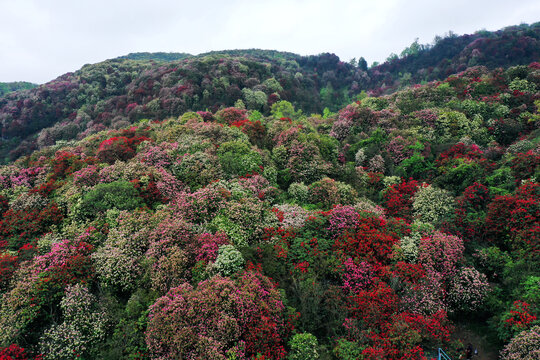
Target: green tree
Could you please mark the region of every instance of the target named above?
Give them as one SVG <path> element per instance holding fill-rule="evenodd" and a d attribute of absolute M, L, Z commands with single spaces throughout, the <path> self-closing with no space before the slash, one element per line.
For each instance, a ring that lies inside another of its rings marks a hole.
<path fill-rule="evenodd" d="M 364 57 L 360 57 L 358 61 L 358 68 L 363 71 L 367 71 L 368 67 L 367 62 Z"/>
<path fill-rule="evenodd" d="M 293 120 L 297 120 L 301 116 L 302 112 L 301 110 L 295 111 L 294 106 L 288 101 L 283 100 L 273 104 L 271 109 L 271 113 L 273 117 L 277 119 L 284 118 L 289 118 Z"/>
<path fill-rule="evenodd" d="M 144 205 L 142 198 L 140 198 L 138 192 L 134 187 L 132 183 L 124 180 L 120 180 L 109 183 L 102 183 L 97 185 L 83 196 L 80 203 L 79 214 L 83 217 L 90 218 L 95 217 L 97 213 L 104 212 L 109 209 L 128 210 L 133 210 Z"/>

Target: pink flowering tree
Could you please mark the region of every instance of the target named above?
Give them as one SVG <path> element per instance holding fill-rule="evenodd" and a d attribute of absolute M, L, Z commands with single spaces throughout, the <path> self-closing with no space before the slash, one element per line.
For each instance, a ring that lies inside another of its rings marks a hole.
<path fill-rule="evenodd" d="M 362 261 L 356 264 L 351 257 L 343 263 L 344 274 L 343 272 L 343 284 L 342 289 L 347 293 L 353 295 L 358 294 L 360 291 L 365 290 L 372 284 L 375 273 L 372 267 L 368 262 Z"/>
<path fill-rule="evenodd" d="M 333 208 L 331 213 L 329 217 L 329 225 L 328 230 L 331 237 L 335 239 L 342 235 L 346 232 L 354 232 L 359 221 L 359 215 L 353 206 L 348 206 L 338 205 Z"/>
<path fill-rule="evenodd" d="M 164 294 L 171 288 L 179 285 L 190 278 L 189 270 L 194 262 L 194 256 L 198 250 L 194 235 L 189 224 L 182 220 L 173 216 L 168 216 L 149 234 L 149 246 L 146 255 L 149 268 L 149 272 L 152 288 L 158 291 L 159 293 Z"/>
<path fill-rule="evenodd" d="M 428 270 L 440 273 L 444 278 L 449 279 L 455 276 L 457 272 L 459 263 L 462 261 L 464 249 L 463 240 L 456 236 L 448 235 L 440 232 L 436 232 L 432 235 L 421 238 L 419 246 L 418 259 L 425 267 Z"/>
<path fill-rule="evenodd" d="M 284 308 L 278 292 L 268 278 L 258 273 L 246 272 L 235 281 L 218 275 L 201 283 L 195 288 L 188 284 L 183 284 L 170 290 L 166 295 L 160 298 L 151 306 L 146 334 L 146 342 L 152 357 L 163 359 L 201 359 L 226 359 L 228 354 L 234 353 L 238 358 L 248 358 L 260 353 L 269 358 L 280 359 L 285 358 L 284 341 L 282 337 L 284 329 L 282 314 Z"/>
<path fill-rule="evenodd" d="M 516 336 L 505 346 L 500 355 L 502 360 L 532 360 L 540 358 L 540 326 L 536 326 L 529 330 L 523 331 Z"/>
<path fill-rule="evenodd" d="M 487 296 L 490 290 L 486 276 L 475 269 L 470 267 L 462 267 L 450 283 L 448 295 L 449 303 L 452 308 L 456 310 L 467 312 L 476 310 L 480 308 Z"/>

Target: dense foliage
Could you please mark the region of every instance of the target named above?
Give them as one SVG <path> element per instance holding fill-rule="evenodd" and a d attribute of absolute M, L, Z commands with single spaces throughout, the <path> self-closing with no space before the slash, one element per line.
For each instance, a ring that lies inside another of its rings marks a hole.
<path fill-rule="evenodd" d="M 399 55 L 392 54 L 385 63 L 374 66 L 370 69 L 370 88 L 380 91 L 387 91 L 425 81 L 440 80 L 450 75 L 463 71 L 469 67 L 482 65 L 492 69 L 529 63 L 538 60 L 540 56 L 540 22 L 529 25 L 525 24 L 507 27 L 501 30 L 493 32 L 482 30 L 475 33 L 459 36 L 451 31 L 443 36 L 436 36 L 432 45 L 425 45 L 419 44 L 417 39 Z"/>
<path fill-rule="evenodd" d="M 269 115 L 272 105 L 281 100 L 290 101 L 297 110 L 307 113 L 319 113 L 326 117 L 367 93 L 373 96 L 391 92 L 411 85 L 445 78 L 473 66 L 485 66 L 489 69 L 528 64 L 540 58 L 540 23 L 509 27 L 495 32 L 481 31 L 471 35 L 458 36 L 451 33 L 435 39 L 434 45 L 421 45 L 416 41 L 398 56 L 391 56 L 385 63 L 369 67 L 363 57 L 345 62 L 333 54 L 302 56 L 292 53 L 258 49 L 215 51 L 194 56 L 186 53 L 135 53 L 84 67 L 78 71 L 61 76 L 28 92 L 19 92 L 3 95 L 0 83 L 0 163 L 5 163 L 57 142 L 79 139 L 107 128 L 121 128 L 145 118 L 161 121 L 172 116 L 179 116 L 188 111 L 215 111 L 225 107 L 235 106 Z M 509 86 L 514 90 L 534 90 L 534 84 L 524 83 L 521 70 L 515 69 L 517 81 Z M 374 101 L 371 108 L 382 111 L 384 103 Z M 398 137 L 393 145 L 398 147 L 407 146 Z M 475 91 L 488 95 L 489 91 L 481 87 Z M 401 111 L 407 107 L 407 100 L 403 99 Z M 456 114 L 450 113 L 446 117 L 451 118 Z"/>
<path fill-rule="evenodd" d="M 32 83 L 21 81 L 17 81 L 19 82 L 0 82 L 0 97 L 3 96 L 8 93 L 21 90 L 28 90 L 36 87 L 37 85 Z"/>
<path fill-rule="evenodd" d="M 360 89 L 358 82 L 366 73 L 347 63 L 341 62 L 337 56 L 329 54 L 307 57 L 284 53 L 265 51 L 230 52 L 211 53 L 195 57 L 180 57 L 173 61 L 162 61 L 160 54 L 134 55 L 85 66 L 81 70 L 66 74 L 27 93 L 10 93 L 0 99 L 0 161 L 11 160 L 45 146 L 53 145 L 57 142 L 79 139 L 107 128 L 122 128 L 143 118 L 163 120 L 171 116 L 179 116 L 188 111 L 203 111 L 208 109 L 214 112 L 221 108 L 234 105 L 269 114 L 272 104 L 281 100 L 287 100 L 303 111 L 322 113 L 325 106 L 334 111 L 349 101 Z"/>
<path fill-rule="evenodd" d="M 454 329 L 466 327 L 487 336 L 482 346 L 508 360 L 537 355 L 540 308 L 539 169 L 540 63 L 491 70 L 476 66 L 444 79 L 379 97 L 364 96 L 334 112 L 307 115 L 296 106 L 314 96 L 311 112 L 320 109 L 317 95 L 296 93 L 311 78 L 298 67 L 298 76 L 290 73 L 294 54 L 266 52 L 267 63 L 233 56 L 234 52 L 153 65 L 120 59 L 92 66 L 36 89 L 35 98 L 20 102 L 17 95 L 8 96 L 3 109 L 13 106 L 4 136 L 14 135 L 18 126 L 34 126 L 31 119 L 54 122 L 54 113 L 78 109 L 71 122 L 43 130 L 37 139 L 40 149 L 0 168 L 0 359 L 428 359 L 440 346 L 455 359 L 466 340 Z M 61 108 L 37 106 L 41 112 L 31 113 L 29 103 L 42 96 L 52 96 Z M 304 59 L 320 69 L 337 60 L 330 55 Z M 227 91 L 234 85 L 246 102 L 233 105 Z M 58 142 L 60 135 L 79 140 Z M 200 111 L 188 111 L 197 101 Z M 208 98 L 196 95 L 210 89 Z M 259 105 L 257 91 L 266 97 Z M 121 83 L 129 94 L 118 93 Z M 76 96 L 84 88 L 88 98 Z"/>

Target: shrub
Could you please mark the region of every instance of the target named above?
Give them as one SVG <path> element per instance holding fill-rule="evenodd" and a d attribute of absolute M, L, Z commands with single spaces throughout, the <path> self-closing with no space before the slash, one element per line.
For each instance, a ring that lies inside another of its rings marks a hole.
<path fill-rule="evenodd" d="M 290 349 L 287 359 L 290 360 L 314 360 L 319 359 L 318 347 L 318 343 L 317 338 L 313 335 L 309 333 L 300 333 L 293 336 L 289 342 Z"/>
<path fill-rule="evenodd" d="M 304 225 L 306 220 L 308 216 L 308 212 L 303 208 L 295 205 L 284 204 L 282 205 L 278 205 L 272 210 L 283 217 L 281 220 L 278 214 L 278 219 L 281 223 L 281 227 L 288 229 L 290 228 L 299 229 Z"/>
<path fill-rule="evenodd" d="M 405 310 L 411 313 L 421 314 L 427 316 L 431 316 L 441 311 L 446 311 L 448 306 L 445 300 L 446 294 L 442 276 L 438 273 L 428 270 L 427 274 L 418 281 L 418 284 L 411 285 L 407 285 L 406 290 L 401 298 L 402 304 Z"/>
<path fill-rule="evenodd" d="M 183 155 L 180 160 L 173 164 L 170 171 L 181 181 L 190 187 L 191 190 L 194 191 L 209 184 L 211 182 L 220 178 L 223 174 L 221 166 L 216 157 L 205 152 L 199 151 L 192 154 L 188 153 Z"/>
<path fill-rule="evenodd" d="M 289 196 L 294 199 L 297 203 L 302 204 L 306 203 L 308 200 L 308 186 L 306 186 L 303 182 L 297 183 L 296 182 L 289 185 L 288 192 Z"/>
<path fill-rule="evenodd" d="M 352 342 L 342 338 L 338 340 L 336 347 L 333 350 L 333 354 L 340 360 L 357 360 L 363 358 L 362 354 L 365 347 L 355 342 Z"/>
<path fill-rule="evenodd" d="M 17 250 L 24 245 L 34 241 L 44 233 L 48 231 L 51 226 L 60 223 L 64 217 L 63 213 L 54 202 L 50 202 L 44 208 L 39 208 L 19 210 L 9 209 L 3 215 L 3 219 L 0 220 L 0 247 L 5 247 L 7 244 L 11 250 Z"/>
<path fill-rule="evenodd" d="M 99 248 L 93 256 L 93 259 L 96 267 L 96 271 L 104 287 L 121 291 L 132 290 L 136 285 L 136 281 L 142 272 L 137 258 L 133 258 L 125 249 L 119 247 L 113 242 L 108 241 L 105 245 Z"/>
<path fill-rule="evenodd" d="M 354 205 L 355 210 L 362 216 L 372 216 L 374 215 L 381 218 L 385 218 L 385 211 L 383 207 L 379 205 L 377 205 L 372 201 L 366 198 L 362 197 L 357 201 Z"/>
<path fill-rule="evenodd" d="M 419 185 L 417 181 L 411 179 L 408 181 L 402 180 L 402 182 L 391 186 L 383 195 L 386 208 L 386 212 L 389 216 L 400 217 L 410 221 L 412 218 L 412 204 L 414 199 L 413 196 L 417 192 Z"/>
<path fill-rule="evenodd" d="M 399 165 L 402 161 L 408 158 L 413 154 L 413 150 L 411 149 L 410 145 L 412 145 L 412 141 L 406 139 L 399 135 L 391 140 L 387 145 L 386 149 L 395 165 Z"/>
<path fill-rule="evenodd" d="M 230 276 L 236 273 L 242 269 L 244 265 L 245 261 L 242 255 L 234 246 L 230 245 L 223 245 L 219 247 L 219 248 L 217 257 L 213 265 L 213 269 L 222 276 Z"/>
<path fill-rule="evenodd" d="M 73 173 L 73 180 L 74 184 L 78 187 L 84 187 L 84 186 L 88 187 L 95 186 L 99 181 L 99 170 L 95 165 L 91 165 L 80 170 Z"/>
<path fill-rule="evenodd" d="M 460 194 L 466 188 L 477 182 L 482 180 L 488 172 L 492 170 L 494 163 L 486 159 L 484 152 L 476 145 L 466 145 L 463 143 L 458 143 L 445 152 L 441 153 L 439 157 L 436 161 L 440 175 L 436 178 L 436 182 L 443 187 Z"/>
<path fill-rule="evenodd" d="M 251 150 L 249 144 L 242 142 L 235 141 L 233 142 L 226 142 L 221 145 L 218 150 L 218 159 L 225 173 L 230 176 L 241 176 L 261 170 L 262 162 L 262 158 L 260 154 Z"/>
<path fill-rule="evenodd" d="M 101 162 L 105 162 L 113 165 L 117 160 L 126 161 L 135 156 L 136 147 L 142 142 L 150 139 L 146 137 L 142 136 L 137 137 L 137 136 L 128 137 L 124 136 L 116 136 L 103 141 L 99 146 L 97 153 L 97 155 Z"/>
<path fill-rule="evenodd" d="M 48 202 L 47 198 L 36 192 L 27 192 L 21 194 L 16 198 L 9 203 L 9 207 L 15 211 L 26 210 L 41 209 L 47 206 Z"/>
<path fill-rule="evenodd" d="M 538 324 L 538 319 L 535 313 L 536 304 L 530 304 L 521 300 L 515 300 L 510 309 L 503 314 L 499 322 L 498 331 L 498 335 L 502 340 L 507 341 L 521 332 L 531 329 L 533 326 Z"/>
<path fill-rule="evenodd" d="M 524 180 L 534 176 L 534 175 L 538 173 L 538 168 L 540 165 L 540 155 L 531 150 L 525 153 L 517 153 L 513 159 L 511 163 L 512 175 L 518 180 Z"/>
<path fill-rule="evenodd" d="M 124 211 L 119 214 L 117 221 L 118 223 L 117 227 L 110 230 L 104 243 L 92 256 L 96 269 L 96 271 L 103 285 L 115 290 L 125 291 L 132 290 L 138 285 L 142 271 L 141 260 L 147 249 L 149 241 L 149 234 L 156 225 L 157 217 L 152 218 L 147 212 L 131 212 Z"/>
<path fill-rule="evenodd" d="M 264 228 L 277 227 L 278 220 L 275 215 L 267 207 L 264 202 L 258 200 L 253 198 L 246 198 L 238 201 L 230 201 L 226 209 L 221 210 L 220 214 L 215 217 L 209 225 L 210 229 L 224 232 L 231 240 L 234 245 L 240 247 L 251 245 L 261 241 L 266 229 Z"/>
<path fill-rule="evenodd" d="M 432 162 L 426 159 L 427 158 L 416 150 L 411 157 L 407 158 L 401 162 L 399 166 L 396 168 L 395 173 L 400 176 L 418 179 L 424 179 L 429 178 L 433 171 L 434 167 Z"/>
<path fill-rule="evenodd" d="M 393 290 L 384 282 L 380 282 L 373 287 L 367 290 L 361 290 L 351 298 L 350 312 L 353 317 L 360 320 L 366 328 L 376 328 L 384 325 L 390 322 L 393 314 L 397 312 L 399 299 Z"/>
<path fill-rule="evenodd" d="M 152 288 L 164 294 L 171 288 L 177 286 L 188 280 L 190 275 L 189 270 L 191 266 L 195 263 L 195 256 L 198 251 L 198 243 L 194 235 L 191 230 L 191 226 L 182 219 L 172 215 L 164 218 L 148 235 L 149 245 L 146 255 L 149 265 L 149 272 Z"/>
<path fill-rule="evenodd" d="M 229 244 L 229 240 L 224 233 L 217 233 L 214 235 L 208 233 L 204 233 L 197 236 L 198 246 L 196 246 L 200 249 L 197 253 L 196 257 L 196 261 L 204 261 L 205 263 L 214 262 L 216 259 L 220 246 Z"/>
<path fill-rule="evenodd" d="M 339 189 L 335 180 L 329 178 L 325 178 L 321 180 L 313 183 L 309 187 L 309 198 L 311 203 L 316 204 L 320 204 L 323 208 L 328 209 L 332 207 L 332 205 L 340 203 L 340 196 Z"/>
<path fill-rule="evenodd" d="M 14 256 L 8 253 L 0 253 L 0 292 L 6 290 L 13 275 L 16 269 L 18 264 L 17 260 L 17 256 Z"/>
<path fill-rule="evenodd" d="M 344 272 L 343 275 L 343 290 L 348 294 L 354 295 L 359 293 L 360 291 L 365 290 L 372 284 L 373 278 L 375 274 L 372 267 L 368 262 L 362 261 L 357 264 L 350 258 L 343 263 Z"/>
<path fill-rule="evenodd" d="M 507 264 L 511 261 L 510 255 L 496 246 L 492 246 L 486 248 L 480 249 L 473 255 L 477 258 L 480 269 L 486 273 L 490 279 L 496 279 L 500 278 L 503 274 L 504 269 Z"/>
<path fill-rule="evenodd" d="M 126 162 L 116 161 L 113 165 L 107 166 L 100 170 L 100 182 L 104 183 L 108 183 L 121 180 L 130 181 L 141 179 L 141 178 L 146 176 L 154 170 L 147 165 L 142 162 L 136 161 L 132 161 Z"/>
<path fill-rule="evenodd" d="M 385 171 L 385 163 L 383 158 L 381 155 L 377 154 L 370 159 L 368 167 L 370 171 L 384 173 Z"/>
<path fill-rule="evenodd" d="M 57 180 L 64 179 L 68 176 L 84 167 L 86 163 L 94 163 L 96 158 L 89 158 L 82 160 L 80 156 L 67 151 L 58 151 L 55 155 L 54 159 L 51 160 L 52 172 L 49 176 L 52 179 Z"/>
<path fill-rule="evenodd" d="M 28 355 L 25 349 L 15 344 L 11 344 L 10 346 L 0 350 L 0 359 L 3 360 L 41 360 L 43 359 L 42 355 L 38 355 L 34 357 Z"/>
<path fill-rule="evenodd" d="M 260 175 L 256 174 L 251 176 L 243 177 L 239 178 L 239 184 L 247 191 L 251 193 L 251 195 L 268 202 L 273 203 L 275 198 L 278 194 L 278 189 L 272 186 L 270 186 L 270 182 L 264 177 Z"/>
<path fill-rule="evenodd" d="M 156 145 L 150 142 L 145 142 L 139 147 L 139 151 L 136 158 L 140 161 L 146 164 L 154 166 L 158 168 L 169 168 L 172 163 L 174 154 L 177 150 L 180 145 L 176 142 L 163 142 L 158 145 Z"/>
<path fill-rule="evenodd" d="M 523 331 L 516 336 L 505 346 L 500 355 L 502 360 L 536 360 L 540 358 L 540 326 L 536 326 L 529 330 Z"/>
<path fill-rule="evenodd" d="M 423 235 L 417 232 L 413 232 L 408 236 L 406 236 L 400 239 L 400 247 L 402 254 L 403 258 L 408 262 L 412 263 L 416 262 L 418 254 L 418 249 L 421 239 Z"/>
<path fill-rule="evenodd" d="M 178 120 L 180 124 L 184 124 L 188 122 L 188 121 L 201 122 L 204 120 L 202 116 L 200 114 L 193 112 L 185 112 L 184 114 L 178 117 Z"/>
<path fill-rule="evenodd" d="M 515 142 L 515 143 L 507 147 L 507 153 L 513 154 L 522 153 L 526 153 L 534 148 L 534 144 L 530 141 L 526 139 Z"/>
<path fill-rule="evenodd" d="M 436 232 L 433 234 L 422 238 L 420 241 L 418 257 L 419 261 L 428 269 L 438 272 L 444 277 L 450 279 L 454 277 L 457 271 L 457 265 L 462 261 L 463 257 L 464 248 L 462 239 L 456 236 L 448 235 L 440 232 Z"/>
<path fill-rule="evenodd" d="M 338 192 L 341 200 L 341 204 L 345 205 L 349 205 L 354 204 L 357 198 L 357 192 L 351 185 L 341 182 L 337 182 Z"/>
<path fill-rule="evenodd" d="M 333 208 L 331 213 L 329 217 L 329 225 L 328 232 L 330 236 L 334 239 L 339 237 L 343 235 L 347 232 L 354 232 L 358 223 L 359 219 L 359 214 L 356 212 L 354 207 L 349 206 L 338 205 Z"/>
<path fill-rule="evenodd" d="M 414 215 L 418 220 L 425 222 L 429 222 L 434 224 L 438 224 L 445 220 L 448 221 L 454 210 L 454 198 L 448 191 L 434 187 L 430 185 L 422 187 L 414 194 L 412 206 Z"/>
<path fill-rule="evenodd" d="M 80 357 L 85 358 L 95 358 L 96 345 L 105 339 L 107 322 L 104 311 L 97 308 L 97 299 L 82 285 L 78 284 L 67 288 L 65 297 L 61 301 L 60 306 L 63 312 L 64 320 L 61 324 L 56 325 L 45 331 L 40 341 L 40 351 L 45 354 L 45 359 L 57 360 L 69 360 Z"/>
<path fill-rule="evenodd" d="M 133 210 L 143 205 L 144 203 L 137 191 L 132 183 L 124 180 L 121 180 L 109 183 L 102 183 L 97 185 L 83 196 L 81 200 L 78 214 L 82 217 L 91 218 L 95 217 L 99 213 L 110 209 L 127 210 Z"/>
<path fill-rule="evenodd" d="M 215 113 L 214 117 L 218 122 L 223 124 L 230 125 L 235 122 L 247 119 L 247 112 L 245 109 L 241 109 L 230 107 L 221 110 Z"/>
<path fill-rule="evenodd" d="M 328 173 L 329 165 L 321 158 L 319 149 L 315 144 L 304 142 L 299 142 L 294 140 L 288 149 L 288 158 L 286 167 L 293 181 L 300 182 L 312 182 L 320 179 L 324 174 Z"/>
<path fill-rule="evenodd" d="M 456 310 L 466 312 L 478 310 L 485 300 L 490 289 L 485 275 L 478 272 L 476 269 L 468 267 L 462 267 L 450 283 L 448 294 L 449 304 Z"/>
<path fill-rule="evenodd" d="M 282 359 L 286 356 L 280 334 L 285 328 L 281 317 L 284 307 L 280 299 L 280 294 L 266 277 L 256 273 L 246 272 L 235 281 L 217 275 L 210 279 L 202 282 L 195 289 L 186 283 L 170 290 L 166 296 L 160 298 L 151 306 L 146 334 L 146 341 L 152 357 L 167 359 L 200 359 L 227 359 L 225 354 L 241 342 L 245 343 L 246 356 L 251 357 L 259 353 L 269 358 Z"/>
<path fill-rule="evenodd" d="M 355 260 L 365 260 L 369 262 L 378 262 L 387 265 L 392 257 L 392 250 L 393 246 L 398 240 L 395 236 L 386 231 L 386 221 L 376 218 L 360 218 L 356 227 L 355 231 L 349 233 L 345 233 L 344 236 L 337 238 L 334 245 L 334 249 L 340 251 L 345 255 L 350 256 Z"/>
<path fill-rule="evenodd" d="M 227 197 L 231 195 L 229 191 L 218 186 L 211 185 L 191 193 L 182 193 L 174 200 L 173 205 L 174 210 L 178 212 L 185 220 L 196 224 L 210 222 L 219 211 L 225 207 Z"/>
<path fill-rule="evenodd" d="M 366 159 L 365 150 L 362 148 L 358 150 L 355 155 L 355 162 L 356 166 L 362 166 L 364 162 Z"/>
<path fill-rule="evenodd" d="M 514 196 L 505 195 L 495 197 L 488 207 L 486 219 L 486 227 L 488 239 L 496 243 L 500 248 L 505 249 L 511 248 L 513 250 L 524 251 L 523 255 L 534 257 L 538 255 L 540 244 L 537 228 L 537 218 L 538 208 L 540 201 L 540 184 L 534 183 L 526 183 L 517 189 Z"/>

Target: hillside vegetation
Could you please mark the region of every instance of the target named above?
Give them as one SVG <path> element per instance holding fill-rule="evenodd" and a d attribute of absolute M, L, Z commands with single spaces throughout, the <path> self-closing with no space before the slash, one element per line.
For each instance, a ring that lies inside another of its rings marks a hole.
<path fill-rule="evenodd" d="M 364 91 L 373 96 L 390 93 L 414 84 L 440 80 L 473 66 L 486 66 L 490 71 L 496 68 L 530 64 L 540 58 L 540 23 L 510 27 L 494 32 L 481 31 L 471 35 L 457 36 L 451 32 L 444 37 L 437 37 L 433 45 L 421 45 L 415 42 L 398 56 L 390 56 L 387 62 L 370 68 L 362 57 L 344 63 L 334 54 L 302 56 L 293 53 L 256 49 L 215 51 L 194 56 L 186 53 L 135 53 L 96 64 L 88 65 L 73 73 L 68 73 L 29 92 L 14 92 L 0 97 L 0 163 L 6 163 L 56 142 L 83 138 L 88 135 L 110 128 L 118 129 L 143 119 L 160 120 L 173 116 L 177 117 L 188 111 L 216 111 L 225 107 L 240 106 L 269 115 L 272 104 L 281 100 L 288 101 L 305 114 L 323 113 L 325 108 L 335 112 L 355 100 Z"/>
<path fill-rule="evenodd" d="M 538 111 L 540 104 L 540 63 L 491 70 L 480 65 L 443 79 L 375 98 L 362 94 L 351 102 L 352 89 L 338 85 L 366 72 L 329 55 L 306 58 L 304 64 L 286 58 L 261 61 L 219 54 L 158 64 L 117 59 L 89 66 L 32 91 L 25 100 L 21 92 L 2 99 L 3 139 L 27 139 L 25 152 L 37 149 L 0 169 L 0 358 L 30 359 L 426 359 L 440 347 L 456 359 L 467 340 L 454 335 L 455 326 L 468 326 L 487 337 L 485 345 L 505 359 L 532 359 L 540 348 L 539 323 L 540 284 L 538 216 L 540 209 Z M 35 140 L 24 136 L 40 133 Z"/>
<path fill-rule="evenodd" d="M 0 97 L 1 97 L 11 92 L 23 90 L 26 90 L 34 88 L 38 86 L 39 85 L 27 82 L 0 82 Z"/>
<path fill-rule="evenodd" d="M 495 32 L 483 31 L 459 36 L 450 32 L 443 37 L 436 36 L 432 45 L 420 45 L 417 40 L 399 54 L 391 54 L 385 63 L 370 68 L 370 82 L 368 86 L 377 93 L 390 92 L 396 89 L 424 81 L 442 80 L 448 76 L 465 70 L 470 67 L 480 65 L 492 69 L 499 67 L 507 68 L 508 67 L 537 61 L 540 57 L 540 22 L 529 25 L 523 24 L 516 26 L 511 26 Z"/>

